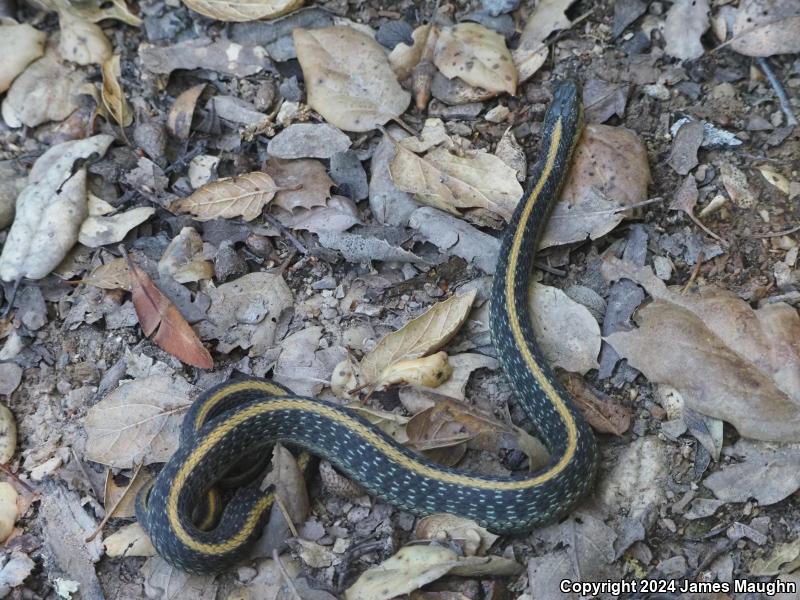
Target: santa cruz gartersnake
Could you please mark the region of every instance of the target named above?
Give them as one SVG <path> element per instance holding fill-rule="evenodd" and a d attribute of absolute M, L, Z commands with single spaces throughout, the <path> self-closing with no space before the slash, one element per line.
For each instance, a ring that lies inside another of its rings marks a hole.
<path fill-rule="evenodd" d="M 571 82 L 560 83 L 545 117 L 541 157 L 503 238 L 491 295 L 490 327 L 498 357 L 515 393 L 516 399 L 529 415 L 552 456 L 548 467 L 522 476 L 494 477 L 442 467 L 408 450 L 344 406 L 297 395 L 268 381 L 252 379 L 224 383 L 204 393 L 195 403 L 185 421 L 181 445 L 156 478 L 137 500 L 137 516 L 160 555 L 173 565 L 191 572 L 220 572 L 240 558 L 248 543 L 259 536 L 273 499 L 271 492 L 260 491 L 257 483 L 240 487 L 215 521 L 202 527 L 192 510 L 216 494 L 208 494 L 233 465 L 242 465 L 242 456 L 265 455 L 277 440 L 325 458 L 372 494 L 400 508 L 416 514 L 447 512 L 470 518 L 499 533 L 527 530 L 566 514 L 592 485 L 597 457 L 593 434 L 547 365 L 534 340 L 528 309 L 528 293 L 533 261 L 540 234 L 565 178 L 582 126 L 582 110 L 577 86 Z"/>

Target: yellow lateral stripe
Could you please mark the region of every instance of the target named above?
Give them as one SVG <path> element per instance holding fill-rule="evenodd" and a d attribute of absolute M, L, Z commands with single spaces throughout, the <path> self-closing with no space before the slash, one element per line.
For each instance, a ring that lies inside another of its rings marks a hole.
<path fill-rule="evenodd" d="M 519 324 L 519 318 L 514 301 L 514 285 L 518 259 L 526 229 L 523 225 L 517 227 L 510 252 L 505 284 L 506 307 L 510 325 L 514 339 L 528 367 L 549 399 L 555 406 L 567 430 L 567 448 L 558 462 L 537 477 L 535 485 L 545 482 L 562 472 L 573 458 L 577 445 L 577 429 L 572 415 L 555 389 L 540 368 L 531 353 Z M 553 169 L 562 137 L 562 122 L 559 117 L 553 130 L 545 164 L 540 177 L 531 193 L 526 200 L 526 204 L 519 220 L 520 225 L 526 223 Z"/>
<path fill-rule="evenodd" d="M 231 387 L 235 388 L 238 386 L 234 385 L 232 386 L 226 386 L 215 393 L 204 401 L 202 406 L 195 418 L 194 431 L 198 430 L 204 423 L 208 414 L 217 404 L 231 393 Z M 281 396 L 286 392 L 283 389 L 268 382 L 264 382 L 264 385 L 257 391 L 267 393 L 273 395 Z M 238 388 L 233 391 L 244 391 Z"/>

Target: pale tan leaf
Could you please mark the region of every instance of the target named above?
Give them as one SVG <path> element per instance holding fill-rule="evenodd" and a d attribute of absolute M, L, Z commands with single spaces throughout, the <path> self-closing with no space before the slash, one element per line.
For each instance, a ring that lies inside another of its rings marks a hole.
<path fill-rule="evenodd" d="M 383 49 L 373 38 L 350 27 L 337 26 L 310 30 L 294 29 L 293 35 L 299 61 L 303 70 L 309 105 L 322 115 L 327 121 L 343 130 L 359 132 L 369 131 L 402 114 L 410 103 L 410 94 L 400 86 Z"/>
<path fill-rule="evenodd" d="M 767 181 L 772 185 L 783 193 L 788 195 L 790 190 L 790 183 L 788 179 L 780 173 L 767 166 L 758 167 L 758 169 Z"/>
<path fill-rule="evenodd" d="M 693 294 L 682 294 L 667 288 L 649 269 L 614 259 L 608 259 L 603 266 L 604 276 L 612 281 L 623 277 L 641 284 L 656 300 L 637 312 L 637 330 L 612 334 L 606 340 L 633 366 L 643 372 L 650 381 L 667 384 L 678 390 L 691 409 L 732 423 L 743 436 L 768 441 L 800 441 L 800 433 L 796 425 L 800 417 L 800 353 L 795 342 L 800 336 L 800 318 L 794 308 L 782 303 L 770 304 L 756 311 L 732 293 L 708 286 Z"/>
<path fill-rule="evenodd" d="M 447 380 L 452 375 L 452 368 L 449 363 L 447 353 L 442 351 L 435 354 L 419 358 L 399 361 L 391 364 L 385 368 L 376 384 L 376 388 L 384 388 L 392 385 L 405 384 L 435 388 Z"/>
<path fill-rule="evenodd" d="M 159 261 L 158 268 L 160 273 L 168 274 L 179 283 L 196 282 L 202 280 L 210 280 L 214 274 L 213 263 L 203 258 L 203 242 L 197 231 L 190 227 L 184 227 L 178 235 L 170 242 Z"/>
<path fill-rule="evenodd" d="M 92 271 L 82 282 L 107 290 L 120 289 L 130 291 L 131 287 L 130 276 L 126 260 L 123 258 L 116 258 L 108 263 L 101 265 Z"/>
<path fill-rule="evenodd" d="M 778 54 L 791 54 L 800 52 L 800 4 L 795 0 L 741 0 L 733 25 L 733 39 L 730 45 L 732 49 L 744 55 L 756 57 L 766 57 Z"/>
<path fill-rule="evenodd" d="M 122 384 L 89 409 L 83 424 L 88 436 L 85 456 L 90 460 L 116 468 L 132 468 L 134 464 L 141 462 L 148 464 L 166 461 L 178 448 L 180 427 L 184 413 L 191 404 L 190 395 L 194 389 L 184 381 L 164 376 L 154 376 Z"/>
<path fill-rule="evenodd" d="M 438 37 L 434 54 L 434 63 L 441 73 L 450 79 L 458 77 L 469 85 L 498 93 L 505 92 L 514 96 L 516 91 L 517 73 L 503 36 L 477 23 L 462 23 L 449 27 L 443 28 Z"/>
<path fill-rule="evenodd" d="M 68 10 L 59 10 L 59 21 L 61 33 L 59 43 L 59 52 L 63 58 L 81 65 L 96 64 L 102 65 L 113 56 L 113 51 L 111 44 L 103 31 L 98 25 L 78 16 Z"/>
<path fill-rule="evenodd" d="M 127 557 L 131 556 L 146 557 L 156 556 L 157 553 L 149 538 L 139 523 L 132 523 L 124 526 L 103 540 L 103 546 L 108 557 Z"/>
<path fill-rule="evenodd" d="M 232 218 L 241 217 L 248 222 L 258 217 L 266 204 L 272 200 L 278 189 L 272 177 L 263 172 L 257 171 L 230 178 L 221 179 L 203 186 L 188 197 L 178 200 L 171 206 L 171 210 L 180 213 L 191 213 L 198 221 L 206 221 L 221 218 Z"/>
<path fill-rule="evenodd" d="M 108 19 L 115 19 L 138 28 L 142 23 L 141 19 L 130 12 L 124 0 L 83 0 L 79 2 L 68 0 L 40 0 L 43 4 L 52 6 L 53 10 L 62 11 L 68 11 L 81 18 L 93 23 Z"/>
<path fill-rule="evenodd" d="M 150 218 L 155 212 L 154 207 L 139 207 L 111 216 L 90 216 L 82 223 L 79 235 L 79 242 L 89 247 L 94 248 L 122 241 L 130 231 Z"/>
<path fill-rule="evenodd" d="M 0 56 L 5 57 L 0 63 L 0 93 L 4 92 L 10 87 L 11 83 L 26 67 L 31 62 L 42 56 L 47 34 L 34 28 L 30 24 L 17 24 L 0 25 Z"/>
<path fill-rule="evenodd" d="M 436 304 L 423 314 L 409 322 L 400 329 L 383 337 L 373 350 L 362 359 L 360 367 L 366 383 L 371 384 L 379 381 L 381 374 L 389 366 L 400 361 L 422 357 L 438 350 L 454 336 L 466 320 L 476 295 L 476 289 L 462 295 L 456 295 L 445 301 Z"/>
<path fill-rule="evenodd" d="M 406 432 L 406 426 L 410 419 L 402 415 L 392 412 L 385 411 L 366 406 L 358 401 L 347 403 L 348 409 L 355 412 L 364 418 L 401 444 L 408 442 L 408 436 Z"/>
<path fill-rule="evenodd" d="M 274 19 L 297 9 L 303 5 L 303 0 L 183 0 L 184 4 L 191 9 L 210 18 L 228 22 L 241 22 L 265 19 Z"/>
<path fill-rule="evenodd" d="M 5 541 L 12 533 L 17 520 L 20 515 L 17 500 L 19 495 L 12 485 L 7 482 L 0 482 L 0 543 Z"/>
<path fill-rule="evenodd" d="M 550 364 L 570 372 L 585 374 L 590 370 L 598 368 L 597 358 L 599 354 L 602 340 L 599 325 L 586 307 L 576 302 L 559 289 L 536 283 L 531 283 L 528 304 L 534 331 L 544 354 Z"/>
<path fill-rule="evenodd" d="M 427 539 L 437 541 L 445 545 L 454 543 L 461 547 L 466 556 L 484 555 L 499 537 L 482 527 L 472 520 L 445 513 L 436 513 L 420 520 L 417 524 L 415 531 L 416 539 Z"/>
<path fill-rule="evenodd" d="M 153 480 L 153 475 L 143 470 L 139 469 L 135 470 L 133 478 L 124 485 L 118 485 L 115 480 L 110 468 L 106 473 L 106 477 L 104 489 L 104 494 L 103 505 L 107 511 L 114 511 L 107 518 L 111 517 L 116 518 L 130 518 L 135 516 L 135 503 L 137 494 L 142 488 Z"/>
<path fill-rule="evenodd" d="M 13 414 L 9 408 L 4 405 L 0 405 L 0 463 L 4 464 L 8 464 L 11 460 L 16 452 L 17 446 L 17 425 Z M 0 370 L 0 379 L 3 388 L 0 392 L 5 395 L 9 395 L 18 387 L 21 380 L 22 372 L 21 368 L 12 363 L 5 363 Z"/>
<path fill-rule="evenodd" d="M 391 66 L 400 81 L 403 81 L 410 77 L 414 68 L 421 60 L 430 28 L 430 25 L 423 25 L 416 28 L 412 33 L 413 45 L 409 46 L 403 42 L 398 43 L 390 53 L 388 59 Z"/>
<path fill-rule="evenodd" d="M 101 68 L 103 79 L 103 83 L 101 91 L 101 97 L 105 107 L 108 112 L 117 123 L 123 127 L 127 127 L 133 123 L 133 112 L 125 97 L 123 90 L 119 81 L 120 73 L 120 55 L 116 54 L 102 63 Z"/>
<path fill-rule="evenodd" d="M 512 168 L 495 155 L 479 152 L 472 156 L 459 157 L 443 148 L 438 148 L 421 157 L 398 145 L 396 155 L 389 165 L 393 183 L 401 190 L 415 194 L 418 201 L 453 214 L 459 215 L 458 209 L 483 208 L 499 215 L 506 221 L 510 219 L 523 191 Z"/>
<path fill-rule="evenodd" d="M 665 53 L 682 60 L 692 60 L 698 58 L 704 54 L 704 49 L 700 38 L 708 28 L 710 24 L 708 16 L 710 8 L 708 0 L 676 0 L 670 8 L 667 14 L 664 27 L 664 37 L 666 41 Z"/>
<path fill-rule="evenodd" d="M 553 31 L 569 28 L 571 23 L 564 13 L 575 0 L 542 0 L 528 17 L 517 47 L 513 53 L 513 60 L 519 72 L 519 82 L 527 81 L 544 63 L 548 55 L 548 48 L 543 42 Z"/>

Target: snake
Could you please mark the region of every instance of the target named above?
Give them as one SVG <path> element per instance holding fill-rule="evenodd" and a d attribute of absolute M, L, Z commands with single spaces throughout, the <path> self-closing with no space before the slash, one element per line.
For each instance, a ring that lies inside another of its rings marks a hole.
<path fill-rule="evenodd" d="M 219 573 L 245 558 L 249 545 L 260 536 L 275 498 L 275 490 L 256 481 L 237 487 L 223 507 L 218 483 L 236 471 L 260 471 L 274 443 L 280 442 L 325 459 L 369 493 L 398 508 L 420 516 L 446 512 L 472 520 L 498 534 L 518 534 L 550 523 L 568 514 L 593 486 L 598 458 L 595 438 L 588 424 L 548 364 L 534 336 L 528 300 L 535 254 L 544 228 L 569 171 L 571 159 L 584 125 L 579 84 L 567 79 L 556 86 L 543 123 L 540 155 L 503 236 L 490 294 L 489 327 L 497 356 L 516 400 L 532 422 L 532 428 L 550 452 L 549 462 L 542 468 L 522 474 L 493 476 L 442 466 L 406 448 L 346 406 L 295 394 L 273 381 L 250 377 L 228 381 L 201 393 L 184 418 L 179 446 L 150 484 L 142 488 L 136 499 L 136 516 L 160 556 L 175 567 L 191 573 Z M 199 507 L 213 506 L 214 518 L 198 516 Z"/>

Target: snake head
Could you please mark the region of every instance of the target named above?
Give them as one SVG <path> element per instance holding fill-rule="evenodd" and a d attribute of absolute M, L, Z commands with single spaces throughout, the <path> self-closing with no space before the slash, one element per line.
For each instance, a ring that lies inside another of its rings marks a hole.
<path fill-rule="evenodd" d="M 581 88 L 575 80 L 564 80 L 558 84 L 554 91 L 554 96 L 545 118 L 545 128 L 553 127 L 560 118 L 563 132 L 579 133 L 583 125 L 583 115 L 581 97 Z"/>

